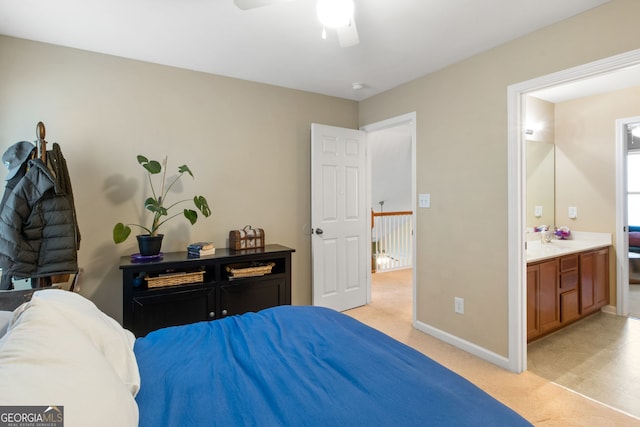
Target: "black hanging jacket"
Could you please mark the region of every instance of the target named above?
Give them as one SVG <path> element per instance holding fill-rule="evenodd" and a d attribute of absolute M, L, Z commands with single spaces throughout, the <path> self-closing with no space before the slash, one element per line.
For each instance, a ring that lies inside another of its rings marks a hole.
<path fill-rule="evenodd" d="M 47 153 L 49 168 L 39 159 L 28 160 L 28 169 L 22 178 L 3 198 L 4 203 L 0 212 L 0 266 L 3 270 L 2 277 L 43 277 L 58 274 L 73 273 L 77 271 L 77 252 L 80 240 L 70 182 L 65 161 L 58 145 L 54 143 L 52 151 Z"/>

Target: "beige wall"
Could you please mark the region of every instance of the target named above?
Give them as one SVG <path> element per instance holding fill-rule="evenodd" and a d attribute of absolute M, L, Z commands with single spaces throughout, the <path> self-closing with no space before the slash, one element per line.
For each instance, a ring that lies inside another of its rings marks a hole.
<path fill-rule="evenodd" d="M 109 314 L 121 319 L 121 284 L 118 266 L 120 257 L 137 251 L 133 237 L 118 247 L 111 240 L 111 229 L 117 221 L 137 222 L 147 193 L 144 188 L 144 176 L 134 157 L 139 153 L 158 159 L 167 154 L 171 166 L 187 163 L 197 177 L 195 181 L 184 180 L 184 192 L 189 197 L 198 192 L 208 197 L 214 215 L 190 227 L 185 220 L 173 220 L 165 230 L 164 251 L 184 250 L 190 241 L 211 239 L 219 247 L 225 247 L 229 231 L 250 224 L 265 229 L 267 243 L 279 243 L 296 249 L 293 259 L 293 303 L 310 303 L 310 238 L 303 233 L 303 225 L 310 223 L 310 124 L 314 122 L 353 128 L 357 126 L 358 106 L 356 102 L 87 52 L 0 36 L 0 148 L 4 151 L 10 144 L 23 139 L 34 140 L 36 123 L 43 120 L 47 128 L 47 141 L 60 143 L 70 170 L 82 239 L 78 262 L 85 272 L 81 280 L 82 292 Z M 1 167 L 0 179 L 4 179 L 6 169 Z"/>
<path fill-rule="evenodd" d="M 629 89 L 616 91 L 600 95 L 587 97 L 556 104 L 556 216 L 558 226 L 567 225 L 573 230 L 611 233 L 615 243 L 616 224 L 615 149 L 615 121 L 619 119 L 640 116 L 640 86 Z M 616 305 L 616 251 L 612 251 L 610 258 L 610 305 Z M 576 219 L 568 219 L 568 206 L 576 206 L 579 214 Z"/>
<path fill-rule="evenodd" d="M 640 12 L 640 2 L 633 0 L 615 0 L 603 6 L 436 72 L 360 103 L 360 125 L 366 124 L 412 111 L 417 112 L 417 192 L 431 194 L 431 209 L 419 209 L 417 216 L 417 319 L 425 323 L 503 356 L 508 356 L 508 334 L 507 171 L 507 89 L 509 85 L 624 52 L 640 48 L 636 19 Z M 465 315 L 454 314 L 453 296 L 465 298 Z"/>
<path fill-rule="evenodd" d="M 83 237 L 80 261 L 86 272 L 83 291 L 108 313 L 120 316 L 119 256 L 134 252 L 134 246 L 116 247 L 109 241 L 113 222 L 137 215 L 143 196 L 134 156 L 139 153 L 166 153 L 177 162 L 186 158 L 198 178 L 189 189 L 206 193 L 214 207 L 214 217 L 191 228 L 183 224 L 171 226 L 166 250 L 180 250 L 193 239 L 212 238 L 217 245 L 224 246 L 227 230 L 250 223 L 265 228 L 268 241 L 294 246 L 294 303 L 310 303 L 310 242 L 301 229 L 309 220 L 309 123 L 316 122 L 348 127 L 368 124 L 413 111 L 417 111 L 417 191 L 431 194 L 432 207 L 417 212 L 417 319 L 504 357 L 508 354 L 507 247 L 507 89 L 509 85 L 640 47 L 635 16 L 640 16 L 640 3 L 636 0 L 615 0 L 606 5 L 358 103 L 14 39 L 0 36 L 0 140 L 3 145 L 34 135 L 35 123 L 42 119 L 48 127 L 48 140 L 60 142 L 70 165 Z M 465 297 L 465 315 L 453 314 L 453 296 Z M 123 189 L 135 187 L 130 198 Z"/>

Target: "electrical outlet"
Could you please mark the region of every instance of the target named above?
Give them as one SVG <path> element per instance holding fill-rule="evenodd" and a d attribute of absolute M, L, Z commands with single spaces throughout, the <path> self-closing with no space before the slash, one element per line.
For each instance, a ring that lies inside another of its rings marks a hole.
<path fill-rule="evenodd" d="M 455 313 L 462 314 L 464 314 L 464 298 L 454 297 L 454 305 Z"/>
<path fill-rule="evenodd" d="M 571 219 L 576 219 L 577 217 L 577 207 L 569 207 L 568 210 L 568 217 Z"/>

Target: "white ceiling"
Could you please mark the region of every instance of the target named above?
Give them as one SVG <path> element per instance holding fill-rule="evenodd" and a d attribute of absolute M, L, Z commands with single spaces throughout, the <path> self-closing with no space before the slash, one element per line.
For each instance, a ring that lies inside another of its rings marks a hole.
<path fill-rule="evenodd" d="M 559 85 L 533 92 L 529 95 L 554 103 L 558 103 L 568 101 L 573 99 L 601 94 L 640 85 L 640 65 L 637 65 L 624 68 L 616 71 L 595 76 Z"/>
<path fill-rule="evenodd" d="M 609 0 L 355 0 L 355 19 L 361 44 L 346 48 L 339 47 L 335 33 L 329 30 L 326 41 L 321 38 L 322 27 L 316 17 L 315 0 L 297 0 L 245 11 L 240 10 L 229 0 L 0 0 L 0 34 L 183 68 L 356 100 L 364 99 L 604 3 Z M 364 83 L 364 89 L 354 91 L 352 83 Z"/>

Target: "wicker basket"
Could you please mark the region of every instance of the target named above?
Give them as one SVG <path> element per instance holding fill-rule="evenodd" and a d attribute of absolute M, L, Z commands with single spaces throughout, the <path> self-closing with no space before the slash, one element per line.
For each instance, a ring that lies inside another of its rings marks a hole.
<path fill-rule="evenodd" d="M 147 276 L 145 279 L 147 282 L 147 288 L 153 288 L 180 285 L 195 283 L 200 283 L 204 281 L 204 271 L 198 271 L 200 272 L 180 273 L 166 275 L 155 277 L 151 277 Z"/>
<path fill-rule="evenodd" d="M 230 273 L 230 279 L 248 277 L 252 277 L 259 276 L 271 273 L 272 269 L 275 265 L 275 263 L 271 262 L 270 263 L 260 264 L 240 264 L 230 265 L 226 266 L 226 270 Z"/>

